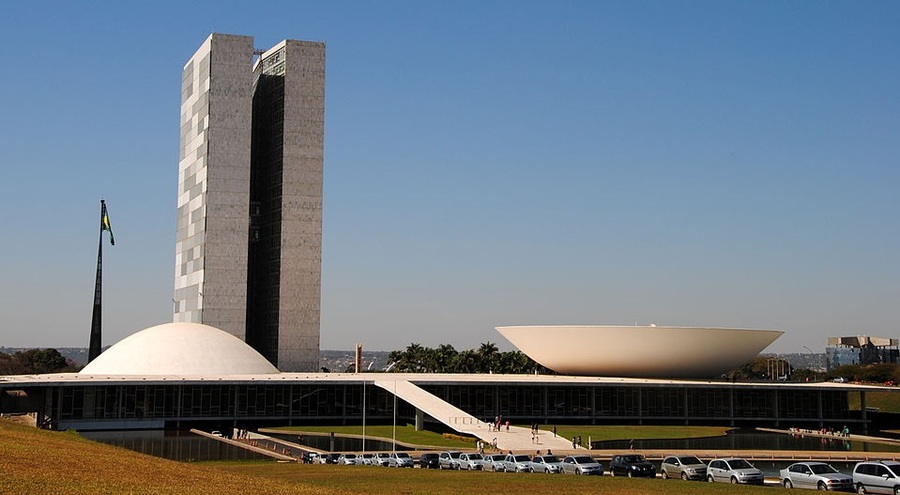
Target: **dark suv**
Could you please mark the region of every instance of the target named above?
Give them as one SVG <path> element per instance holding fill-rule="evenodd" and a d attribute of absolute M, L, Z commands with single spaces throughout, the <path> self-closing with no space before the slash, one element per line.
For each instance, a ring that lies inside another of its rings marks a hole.
<path fill-rule="evenodd" d="M 656 477 L 656 467 L 646 460 L 642 455 L 634 454 L 628 455 L 614 455 L 607 468 L 612 476 L 643 477 Z"/>
<path fill-rule="evenodd" d="M 421 455 L 419 459 L 419 464 L 420 468 L 429 469 L 439 469 L 439 455 L 436 453 L 426 453 Z"/>

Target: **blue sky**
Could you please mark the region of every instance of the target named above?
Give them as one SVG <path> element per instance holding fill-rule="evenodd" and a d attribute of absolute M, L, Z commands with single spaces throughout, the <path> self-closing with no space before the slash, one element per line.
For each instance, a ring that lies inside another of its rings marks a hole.
<path fill-rule="evenodd" d="M 261 49 L 289 37 L 327 42 L 326 130 L 322 318 L 322 348 L 389 350 L 416 343 L 472 348 L 487 340 L 511 348 L 493 327 L 522 324 L 642 324 L 770 328 L 786 331 L 769 352 L 822 352 L 827 336 L 860 334 L 898 337 L 900 286 L 900 137 L 900 4 L 894 1 L 818 1 L 305 2 L 0 2 L 0 120 L 3 239 L 0 261 L 0 346 L 88 346 L 100 197 L 107 201 L 118 245 L 104 250 L 104 345 L 151 325 L 171 321 L 181 68 L 210 32 L 252 35 Z"/>

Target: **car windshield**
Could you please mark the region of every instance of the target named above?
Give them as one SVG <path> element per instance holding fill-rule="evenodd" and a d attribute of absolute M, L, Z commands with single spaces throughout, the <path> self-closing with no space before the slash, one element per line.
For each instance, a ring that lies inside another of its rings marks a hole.
<path fill-rule="evenodd" d="M 702 464 L 702 460 L 701 462 L 697 457 L 691 456 L 688 456 L 684 457 L 680 457 L 679 459 L 681 463 L 687 465 Z"/>
<path fill-rule="evenodd" d="M 748 469 L 754 467 L 744 459 L 735 459 L 728 461 L 728 463 L 732 469 Z"/>
<path fill-rule="evenodd" d="M 397 453 L 396 456 L 398 458 L 410 458 L 409 454 L 405 453 Z"/>
<path fill-rule="evenodd" d="M 642 456 L 640 455 L 632 455 L 628 456 L 624 456 L 624 461 L 630 463 L 642 462 L 644 460 Z"/>
<path fill-rule="evenodd" d="M 530 458 L 526 455 L 517 455 L 513 457 L 516 462 L 525 462 L 530 460 Z"/>
<path fill-rule="evenodd" d="M 576 463 L 580 464 L 593 463 L 595 462 L 593 458 L 588 456 L 576 456 L 573 458 Z"/>
<path fill-rule="evenodd" d="M 544 456 L 543 458 L 543 462 L 546 463 L 552 463 L 559 462 L 559 459 L 555 456 Z"/>
<path fill-rule="evenodd" d="M 469 460 L 478 460 L 483 458 L 480 454 L 476 453 L 472 453 L 467 456 Z"/>
<path fill-rule="evenodd" d="M 457 452 L 450 452 L 449 455 L 451 458 L 456 459 L 460 457 L 461 453 Z"/>
<path fill-rule="evenodd" d="M 814 474 L 823 474 L 838 473 L 839 471 L 831 466 L 827 464 L 813 464 L 808 466 Z"/>

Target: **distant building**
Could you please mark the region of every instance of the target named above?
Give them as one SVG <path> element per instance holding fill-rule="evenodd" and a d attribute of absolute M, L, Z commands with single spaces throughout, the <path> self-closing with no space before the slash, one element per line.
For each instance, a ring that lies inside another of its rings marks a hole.
<path fill-rule="evenodd" d="M 177 208 L 174 321 L 208 324 L 244 340 L 282 371 L 311 371 L 318 370 L 321 269 L 325 51 L 324 43 L 286 40 L 266 51 L 254 49 L 252 37 L 213 33 L 209 36 L 183 68 L 181 99 L 181 130 Z"/>
<path fill-rule="evenodd" d="M 826 368 L 829 372 L 843 365 L 864 365 L 882 363 L 900 363 L 900 352 L 898 348 L 900 340 L 888 338 L 861 336 L 835 337 L 828 338 L 826 350 Z"/>

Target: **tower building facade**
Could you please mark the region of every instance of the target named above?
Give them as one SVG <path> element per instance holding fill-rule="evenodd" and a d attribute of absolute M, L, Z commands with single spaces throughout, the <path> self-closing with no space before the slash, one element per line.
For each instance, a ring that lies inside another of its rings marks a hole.
<path fill-rule="evenodd" d="M 219 328 L 244 340 L 283 371 L 313 371 L 318 369 L 321 273 L 325 50 L 324 43 L 286 40 L 265 51 L 254 50 L 252 37 L 212 33 L 183 68 L 175 276 L 174 321 L 201 323 Z"/>

